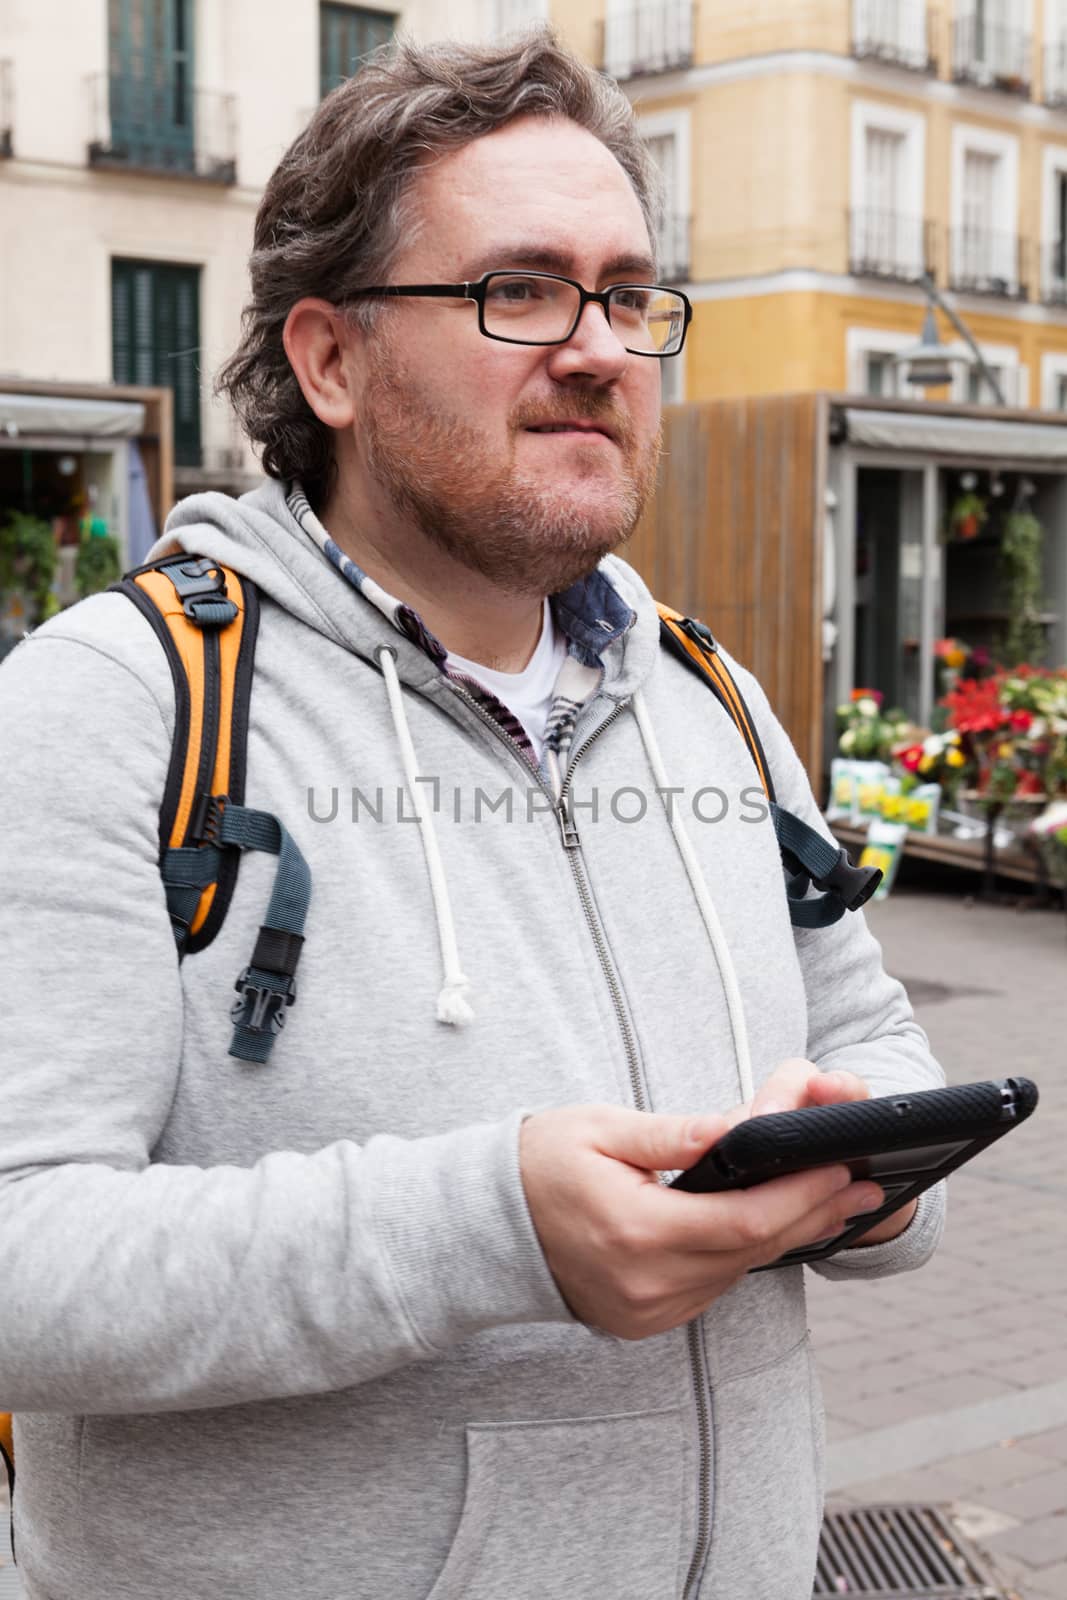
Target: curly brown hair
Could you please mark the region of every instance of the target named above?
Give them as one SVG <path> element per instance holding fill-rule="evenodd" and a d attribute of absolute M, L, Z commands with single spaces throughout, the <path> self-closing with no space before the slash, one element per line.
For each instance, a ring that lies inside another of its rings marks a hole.
<path fill-rule="evenodd" d="M 643 210 L 654 249 L 663 197 L 658 173 L 636 126 L 632 106 L 618 88 L 563 47 L 549 28 L 542 26 L 506 43 L 491 47 L 444 42 L 423 46 L 398 38 L 373 53 L 354 75 L 327 96 L 274 171 L 258 209 L 250 264 L 251 298 L 243 313 L 241 343 L 217 375 L 216 392 L 228 396 L 250 440 L 261 447 L 264 471 L 278 479 L 300 478 L 314 505 L 326 499 L 333 469 L 332 431 L 309 408 L 283 349 L 282 333 L 291 306 L 307 295 L 342 304 L 353 289 L 387 280 L 396 254 L 421 223 L 412 201 L 412 181 L 428 158 L 449 152 L 526 114 L 567 118 L 599 138 L 627 172 Z M 381 307 L 363 303 L 351 312 L 365 328 L 371 326 Z"/>

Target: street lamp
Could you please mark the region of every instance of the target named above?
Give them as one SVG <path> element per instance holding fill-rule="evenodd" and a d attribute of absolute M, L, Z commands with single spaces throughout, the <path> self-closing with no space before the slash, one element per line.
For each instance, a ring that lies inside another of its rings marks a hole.
<path fill-rule="evenodd" d="M 924 389 L 943 386 L 951 382 L 953 361 L 963 361 L 976 367 L 989 386 L 998 405 L 1006 407 L 1006 401 L 998 379 L 983 357 L 978 345 L 962 320 L 954 310 L 941 296 L 929 274 L 924 274 L 920 282 L 928 301 L 921 338 L 917 343 L 898 352 L 892 359 L 897 368 L 907 368 L 906 381 Z M 957 347 L 944 345 L 940 342 L 934 315 L 934 305 L 942 310 L 966 344 L 969 355 Z"/>

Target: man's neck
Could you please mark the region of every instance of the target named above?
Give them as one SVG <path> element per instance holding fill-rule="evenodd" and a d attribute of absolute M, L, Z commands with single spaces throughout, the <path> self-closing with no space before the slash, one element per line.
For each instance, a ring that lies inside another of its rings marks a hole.
<path fill-rule="evenodd" d="M 544 596 L 508 593 L 456 561 L 417 531 L 391 527 L 387 540 L 367 531 L 378 519 L 369 517 L 364 527 L 346 511 L 335 494 L 322 510 L 322 522 L 340 549 L 388 593 L 412 607 L 435 637 L 451 652 L 498 671 L 516 673 L 527 667 L 541 637 Z"/>

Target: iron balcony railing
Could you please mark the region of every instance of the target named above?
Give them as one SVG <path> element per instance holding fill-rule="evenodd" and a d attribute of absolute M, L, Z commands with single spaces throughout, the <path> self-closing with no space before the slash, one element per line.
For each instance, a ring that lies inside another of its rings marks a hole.
<path fill-rule="evenodd" d="M 13 153 L 13 69 L 11 60 L 0 60 L 0 158 L 10 157 Z"/>
<path fill-rule="evenodd" d="M 664 219 L 659 230 L 658 247 L 659 266 L 658 273 L 659 280 L 665 284 L 682 283 L 688 280 L 691 274 L 691 219 L 688 215 L 668 214 Z"/>
<path fill-rule="evenodd" d="M 1032 42 L 1030 33 L 989 21 L 984 9 L 971 6 L 953 22 L 953 77 L 955 81 L 1029 96 L 1032 77 L 1031 70 Z"/>
<path fill-rule="evenodd" d="M 1067 306 L 1067 237 L 1062 237 L 1043 246 L 1041 254 L 1040 297 L 1044 304 L 1058 306 Z"/>
<path fill-rule="evenodd" d="M 1061 40 L 1046 45 L 1043 58 L 1043 74 L 1042 97 L 1045 104 L 1054 107 L 1061 107 L 1067 105 L 1067 41 Z"/>
<path fill-rule="evenodd" d="M 621 80 L 685 69 L 694 64 L 696 7 L 691 0 L 649 0 L 629 11 L 611 12 L 599 24 L 601 70 L 610 77 Z"/>
<path fill-rule="evenodd" d="M 924 0 L 853 0 L 852 19 L 852 55 L 858 59 L 873 60 L 919 72 L 936 73 L 936 61 L 933 45 L 932 21 Z"/>
<path fill-rule="evenodd" d="M 90 112 L 89 164 L 95 167 L 146 171 L 191 177 L 222 184 L 236 183 L 236 109 L 235 96 L 191 87 L 181 66 L 167 71 L 162 61 L 148 60 L 129 71 L 93 74 L 89 80 Z"/>
<path fill-rule="evenodd" d="M 878 278 L 900 282 L 917 282 L 927 273 L 935 273 L 936 225 L 929 220 L 892 211 L 863 208 L 848 212 L 849 246 L 849 270 L 853 275 Z"/>
<path fill-rule="evenodd" d="M 1018 235 L 962 225 L 950 229 L 949 285 L 952 289 L 1016 300 L 1026 299 L 1028 294 L 1025 269 L 1026 247 Z"/>

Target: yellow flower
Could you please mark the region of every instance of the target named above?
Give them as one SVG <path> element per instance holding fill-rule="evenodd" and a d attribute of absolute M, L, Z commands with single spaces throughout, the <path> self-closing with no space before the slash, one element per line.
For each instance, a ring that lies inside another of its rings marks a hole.
<path fill-rule="evenodd" d="M 926 755 L 921 758 L 918 765 L 918 771 L 921 773 L 926 773 L 930 771 L 936 763 L 936 758 L 931 755 Z"/>
<path fill-rule="evenodd" d="M 1010 760 L 1014 754 L 1014 747 L 1012 743 L 1008 742 L 1004 742 L 998 745 L 996 753 L 999 759 Z"/>
<path fill-rule="evenodd" d="M 957 747 L 947 751 L 945 755 L 945 760 L 947 765 L 957 768 L 965 764 L 966 759 L 961 751 Z"/>
<path fill-rule="evenodd" d="M 960 669 L 967 659 L 967 652 L 959 648 L 948 650 L 944 657 L 947 666 L 951 669 Z"/>

